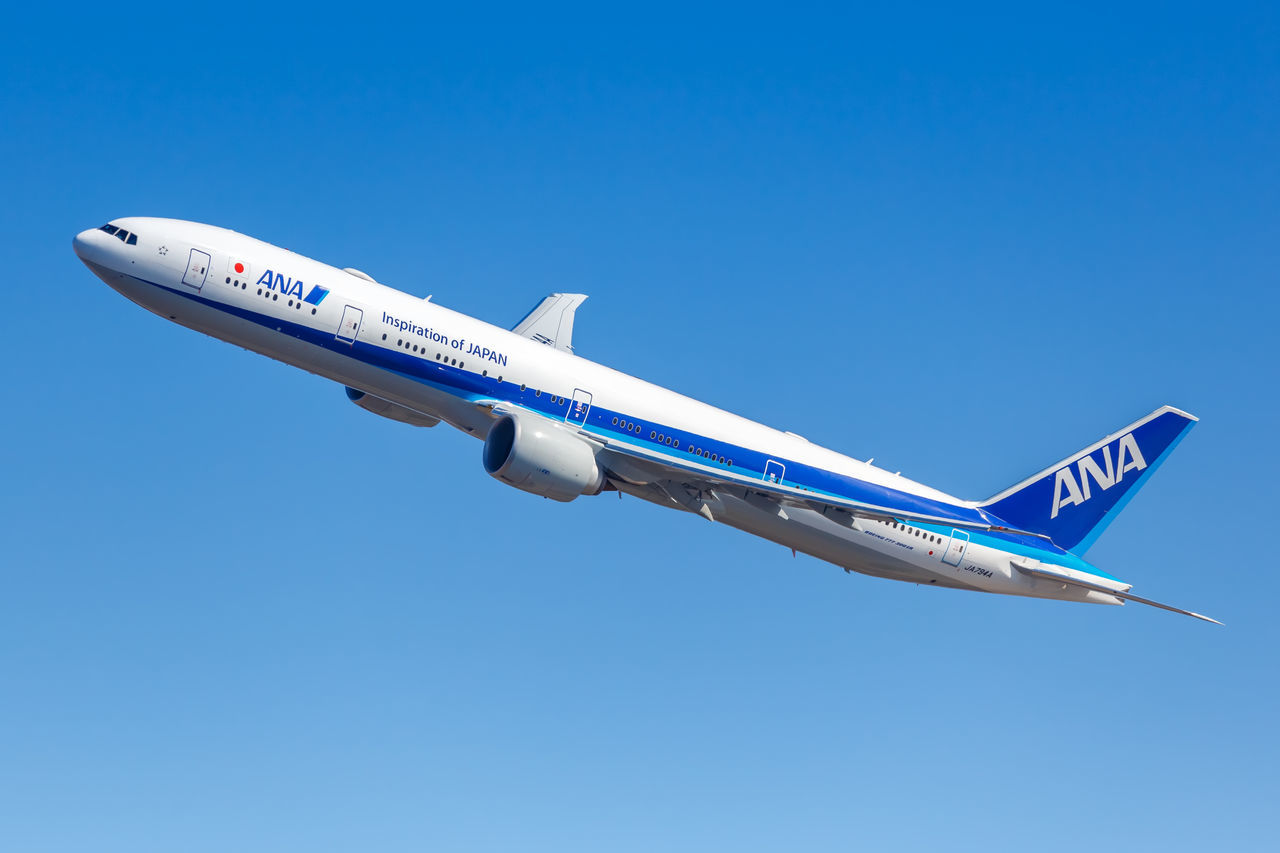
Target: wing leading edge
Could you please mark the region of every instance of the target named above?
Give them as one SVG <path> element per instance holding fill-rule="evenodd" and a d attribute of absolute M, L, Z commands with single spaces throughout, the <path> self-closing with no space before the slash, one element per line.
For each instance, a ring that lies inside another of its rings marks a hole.
<path fill-rule="evenodd" d="M 659 482 L 670 480 L 698 491 L 721 489 L 741 489 L 785 506 L 808 508 L 827 514 L 841 513 L 860 518 L 893 519 L 980 529 L 992 529 L 998 525 L 982 509 L 940 502 L 848 477 L 841 478 L 849 495 L 836 495 L 763 479 L 760 475 L 742 474 L 686 463 L 624 443 L 585 433 L 588 437 L 604 445 L 607 469 L 626 480 L 636 482 Z"/>

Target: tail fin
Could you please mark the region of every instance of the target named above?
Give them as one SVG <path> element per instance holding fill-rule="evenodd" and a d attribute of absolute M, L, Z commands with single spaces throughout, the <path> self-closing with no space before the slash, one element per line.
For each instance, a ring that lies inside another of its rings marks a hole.
<path fill-rule="evenodd" d="M 1047 535 L 1060 547 L 1081 555 L 1085 552 L 1197 421 L 1195 417 L 1172 407 L 1165 406 L 984 502 L 980 506 L 1012 527 Z"/>

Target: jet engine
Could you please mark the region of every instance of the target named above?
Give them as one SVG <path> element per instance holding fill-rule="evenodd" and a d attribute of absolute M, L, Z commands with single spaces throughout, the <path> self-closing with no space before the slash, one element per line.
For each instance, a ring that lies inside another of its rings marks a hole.
<path fill-rule="evenodd" d="M 491 427 L 483 448 L 483 462 L 485 470 L 494 477 L 521 490 L 563 502 L 568 502 L 583 494 L 595 495 L 605 487 L 606 480 L 590 445 L 564 428 L 536 417 L 505 414 Z"/>
<path fill-rule="evenodd" d="M 421 413 L 398 404 L 387 401 L 350 387 L 346 387 L 346 396 L 356 405 L 372 413 L 400 422 L 421 427 L 432 427 L 439 423 L 439 419 Z"/>

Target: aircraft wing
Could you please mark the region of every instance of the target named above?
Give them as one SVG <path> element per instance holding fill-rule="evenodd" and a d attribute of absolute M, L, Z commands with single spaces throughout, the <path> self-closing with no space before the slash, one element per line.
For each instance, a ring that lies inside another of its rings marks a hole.
<path fill-rule="evenodd" d="M 1007 528 L 979 507 L 942 502 L 850 477 L 839 477 L 844 494 L 813 490 L 764 479 L 761 474 L 702 464 L 695 458 L 684 462 L 618 439 L 577 429 L 579 437 L 599 447 L 598 460 L 612 479 L 659 490 L 677 504 L 711 519 L 711 511 L 701 495 L 719 490 L 767 508 L 784 511 L 788 506 L 813 510 L 848 525 L 856 518 L 938 524 L 973 529 L 996 529 L 1044 538 L 1038 534 Z M 519 411 L 522 416 L 547 417 L 497 400 L 476 400 L 495 417 Z"/>
<path fill-rule="evenodd" d="M 777 505 L 779 509 L 790 507 L 811 509 L 846 522 L 853 517 L 886 520 L 893 519 L 989 530 L 998 524 L 979 508 L 941 503 L 871 483 L 847 478 L 848 493 L 844 495 L 821 492 L 764 479 L 759 474 L 739 473 L 730 469 L 674 460 L 628 443 L 584 433 L 585 438 L 603 446 L 601 461 L 613 476 L 636 485 L 659 485 L 677 503 L 705 515 L 710 513 L 698 497 L 698 493 L 728 490 L 753 502 Z"/>

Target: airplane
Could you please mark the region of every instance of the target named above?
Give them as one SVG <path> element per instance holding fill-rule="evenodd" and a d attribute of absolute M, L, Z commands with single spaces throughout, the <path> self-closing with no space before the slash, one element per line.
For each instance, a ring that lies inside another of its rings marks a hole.
<path fill-rule="evenodd" d="M 483 441 L 481 460 L 485 472 L 516 489 L 563 502 L 612 490 L 733 527 L 858 573 L 924 585 L 1115 606 L 1131 601 L 1222 624 L 1204 615 L 1133 595 L 1129 585 L 1087 562 L 1082 556 L 1198 420 L 1166 405 L 986 500 L 963 500 L 875 466 L 596 363 L 573 353 L 572 336 L 576 310 L 585 294 L 551 293 L 509 331 L 382 284 L 355 268 L 340 269 L 225 228 L 166 218 L 128 217 L 80 232 L 73 238 L 73 251 L 94 274 L 123 296 L 168 320 L 338 382 L 352 403 L 384 418 L 427 429 L 443 422 Z"/>

